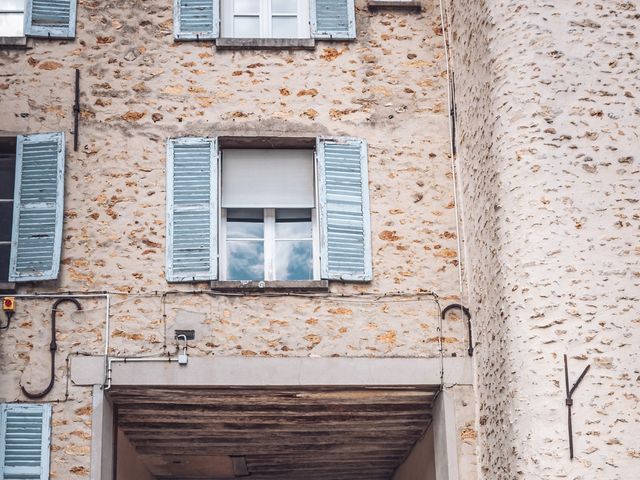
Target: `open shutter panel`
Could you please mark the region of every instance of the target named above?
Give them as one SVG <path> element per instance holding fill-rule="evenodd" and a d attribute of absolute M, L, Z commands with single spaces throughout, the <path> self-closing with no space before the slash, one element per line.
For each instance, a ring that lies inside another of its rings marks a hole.
<path fill-rule="evenodd" d="M 55 133 L 18 136 L 17 147 L 14 203 L 9 280 L 15 282 L 57 279 L 59 269 L 63 218 L 65 141 L 63 132 Z"/>
<path fill-rule="evenodd" d="M 0 436 L 0 480 L 49 480 L 49 475 L 51 406 L 42 404 L 2 404 L 0 414 L 1 419 Z"/>
<path fill-rule="evenodd" d="M 25 32 L 27 36 L 40 37 L 67 38 L 74 38 L 75 34 L 76 14 L 77 0 L 27 0 L 26 7 Z"/>
<path fill-rule="evenodd" d="M 215 280 L 217 276 L 217 193 L 218 184 L 217 173 L 217 139 L 197 138 L 169 139 L 167 150 L 167 281 L 182 282 L 201 280 Z"/>
<path fill-rule="evenodd" d="M 356 35 L 354 0 L 311 0 L 311 13 L 312 35 L 314 38 L 325 39 L 355 39 Z"/>
<path fill-rule="evenodd" d="M 319 138 L 317 144 L 320 202 L 320 217 L 322 241 L 321 256 L 321 275 L 323 279 L 334 279 L 354 281 L 370 281 L 372 277 L 371 254 L 371 242 L 366 142 L 360 139 L 340 138 L 331 139 Z"/>
<path fill-rule="evenodd" d="M 219 36 L 219 0 L 174 0 L 174 38 L 177 40 L 185 40 L 214 39 Z"/>

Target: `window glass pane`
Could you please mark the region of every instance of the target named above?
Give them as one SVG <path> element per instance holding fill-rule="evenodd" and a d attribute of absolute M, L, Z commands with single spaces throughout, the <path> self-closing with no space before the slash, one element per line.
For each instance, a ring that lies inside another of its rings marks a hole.
<path fill-rule="evenodd" d="M 259 17 L 234 17 L 234 38 L 260 38 L 260 32 Z"/>
<path fill-rule="evenodd" d="M 0 202 L 0 241 L 11 241 L 12 223 L 13 206 L 13 202 Z"/>
<path fill-rule="evenodd" d="M 297 17 L 275 17 L 275 15 L 272 19 L 272 38 L 295 38 L 298 36 L 297 29 L 297 24 L 298 22 Z"/>
<path fill-rule="evenodd" d="M 0 13 L 0 36 L 5 37 L 20 37 L 24 36 L 24 13 Z"/>
<path fill-rule="evenodd" d="M 276 15 L 281 14 L 293 14 L 293 15 L 297 14 L 297 6 L 298 0 L 272 0 L 272 13 Z"/>
<path fill-rule="evenodd" d="M 8 244 L 4 245 L 0 243 L 0 282 L 7 282 L 8 280 L 9 265 L 10 257 L 11 246 Z"/>
<path fill-rule="evenodd" d="M 259 15 L 260 8 L 259 5 L 259 0 L 234 0 L 234 15 Z"/>
<path fill-rule="evenodd" d="M 313 280 L 312 240 L 295 240 L 291 241 L 279 240 L 276 243 L 275 261 L 276 265 L 276 280 Z"/>
<path fill-rule="evenodd" d="M 264 235 L 264 225 L 263 221 L 264 211 L 261 209 L 227 209 L 227 238 L 232 239 L 241 239 L 248 238 L 261 239 Z"/>
<path fill-rule="evenodd" d="M 14 195 L 15 167 L 15 154 L 4 154 L 0 153 L 0 199 L 13 199 Z"/>
<path fill-rule="evenodd" d="M 264 242 L 255 240 L 233 240 L 227 242 L 227 280 L 264 280 Z"/>
<path fill-rule="evenodd" d="M 276 239 L 312 239 L 312 222 L 310 209 L 276 209 Z"/>

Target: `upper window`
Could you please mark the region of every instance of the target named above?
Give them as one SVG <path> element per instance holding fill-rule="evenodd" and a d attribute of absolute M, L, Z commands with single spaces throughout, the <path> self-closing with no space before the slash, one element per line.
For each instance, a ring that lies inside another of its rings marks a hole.
<path fill-rule="evenodd" d="M 354 0 L 175 0 L 174 21 L 174 37 L 178 40 L 194 40 L 224 38 L 252 39 L 302 39 L 306 38 L 331 39 L 355 39 L 355 13 Z M 218 30 L 221 22 L 223 31 Z"/>
<path fill-rule="evenodd" d="M 0 3 L 0 37 L 24 37 L 24 24 L 25 0 L 2 0 Z"/>
<path fill-rule="evenodd" d="M 307 0 L 223 0 L 222 9 L 222 36 L 233 38 L 309 38 L 309 8 Z"/>
<path fill-rule="evenodd" d="M 46 38 L 75 38 L 76 10 L 77 0 L 0 0 L 0 37 L 7 38 L 39 37 Z"/>
<path fill-rule="evenodd" d="M 317 139 L 315 149 L 224 149 L 219 153 L 216 138 L 180 138 L 169 140 L 167 154 L 167 280 L 172 281 L 223 280 L 256 281 L 264 280 L 287 281 L 330 279 L 358 281 L 371 281 L 371 261 L 366 142 L 351 138 Z"/>
<path fill-rule="evenodd" d="M 42 280 L 49 280 L 57 278 L 59 267 L 63 217 L 64 135 L 60 133 L 54 133 L 0 138 L 0 283 Z"/>

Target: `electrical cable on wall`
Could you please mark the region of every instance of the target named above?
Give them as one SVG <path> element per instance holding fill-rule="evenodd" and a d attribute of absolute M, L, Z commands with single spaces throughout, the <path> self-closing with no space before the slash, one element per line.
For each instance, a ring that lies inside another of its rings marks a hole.
<path fill-rule="evenodd" d="M 60 298 L 54 302 L 51 312 L 51 340 L 50 344 L 51 362 L 50 380 L 48 386 L 43 391 L 36 393 L 32 393 L 26 390 L 24 386 L 21 386 L 21 390 L 25 396 L 31 399 L 38 399 L 47 395 L 53 388 L 55 380 L 55 357 L 57 349 L 56 336 L 56 319 L 57 307 L 61 304 L 67 302 L 73 303 L 76 307 L 78 311 L 82 311 L 82 306 L 78 300 L 74 298 Z"/>

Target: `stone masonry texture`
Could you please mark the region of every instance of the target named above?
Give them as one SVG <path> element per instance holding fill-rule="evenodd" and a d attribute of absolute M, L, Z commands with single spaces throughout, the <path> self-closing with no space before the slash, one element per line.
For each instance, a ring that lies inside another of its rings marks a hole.
<path fill-rule="evenodd" d="M 640 72 L 638 68 L 640 5 L 636 2 L 451 0 L 448 4 L 458 119 L 458 164 L 463 210 L 470 302 L 475 321 L 479 465 L 482 479 L 633 479 L 640 470 L 639 348 L 640 318 L 638 303 L 640 292 L 640 158 L 638 154 L 640 115 Z M 573 417 L 575 460 L 569 460 L 563 362 L 565 352 L 569 358 L 570 379 L 573 383 L 587 364 L 592 367 L 575 393 Z"/>
<path fill-rule="evenodd" d="M 172 34 L 172 0 L 79 0 L 76 40 L 33 40 L 29 50 L 0 50 L 0 133 L 7 135 L 62 131 L 66 133 L 65 199 L 61 270 L 58 281 L 18 285 L 18 293 L 109 291 L 111 295 L 110 355 L 159 355 L 174 351 L 173 328 L 194 328 L 198 338 L 189 344 L 191 355 L 415 357 L 439 357 L 441 334 L 446 356 L 467 354 L 466 326 L 454 311 L 439 332 L 439 305 L 429 296 L 389 298 L 365 296 L 356 300 L 297 297 L 221 296 L 188 292 L 209 290 L 208 284 L 168 284 L 165 279 L 165 230 L 166 138 L 183 136 L 260 135 L 347 135 L 368 140 L 374 282 L 366 285 L 331 283 L 333 294 L 437 293 L 441 307 L 459 299 L 455 204 L 449 150 L 445 60 L 438 2 L 427 1 L 422 12 L 399 10 L 369 11 L 364 1 L 356 1 L 358 39 L 353 42 L 318 42 L 314 51 L 217 51 L 212 42 L 174 42 Z M 74 355 L 102 355 L 104 347 L 104 300 L 82 298 L 83 312 L 67 304 L 58 315 L 56 386 L 46 399 L 53 402 L 52 479 L 89 479 L 91 430 L 91 388 L 69 385 L 66 359 Z M 48 381 L 51 300 L 19 299 L 12 327 L 0 337 L 0 402 L 25 401 L 19 386 L 40 391 Z M 459 386 L 461 415 L 460 439 L 469 465 L 474 465 L 473 389 Z M 74 71 L 81 71 L 80 150 L 73 152 Z"/>

